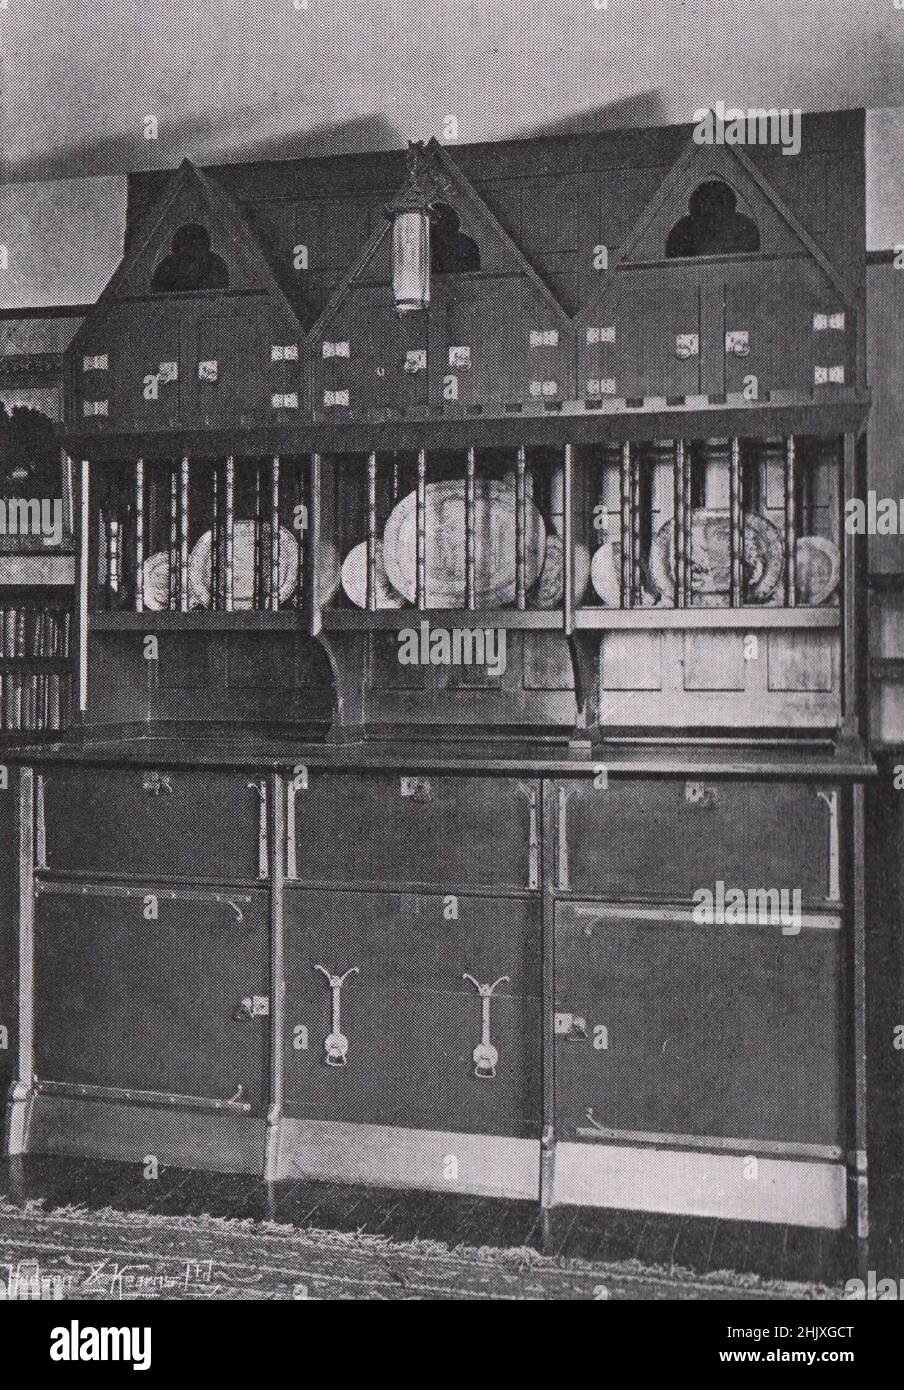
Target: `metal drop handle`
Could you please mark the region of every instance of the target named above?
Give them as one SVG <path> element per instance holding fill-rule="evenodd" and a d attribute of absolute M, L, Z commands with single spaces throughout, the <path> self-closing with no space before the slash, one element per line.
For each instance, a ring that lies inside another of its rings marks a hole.
<path fill-rule="evenodd" d="M 509 981 L 510 977 L 504 975 L 498 978 L 491 984 L 482 984 L 466 971 L 461 978 L 473 984 L 478 991 L 481 1002 L 481 1039 L 474 1049 L 472 1055 L 475 1078 L 490 1079 L 495 1078 L 499 1055 L 490 1038 L 490 1017 L 491 999 L 494 991 L 501 983 Z"/>
<path fill-rule="evenodd" d="M 341 1031 L 340 993 L 346 979 L 353 974 L 360 973 L 358 967 L 351 967 L 341 975 L 334 974 L 318 963 L 313 968 L 324 975 L 331 993 L 331 1029 L 324 1042 L 325 1064 L 332 1067 L 346 1067 L 349 1044 L 347 1038 Z"/>

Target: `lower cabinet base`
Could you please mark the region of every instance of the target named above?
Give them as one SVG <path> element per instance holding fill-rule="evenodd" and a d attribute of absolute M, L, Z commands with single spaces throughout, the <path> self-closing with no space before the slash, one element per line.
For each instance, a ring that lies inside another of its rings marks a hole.
<path fill-rule="evenodd" d="M 553 1203 L 613 1208 L 842 1230 L 846 1223 L 846 1168 L 838 1163 L 630 1147 L 563 1142 L 555 1146 Z"/>
<path fill-rule="evenodd" d="M 160 1165 L 256 1175 L 269 1181 L 313 1180 L 541 1200 L 541 1143 L 537 1140 L 281 1117 L 269 1131 L 263 1117 L 230 1113 L 210 1113 L 39 1093 L 13 1095 L 7 1113 L 6 1153 L 81 1157 L 142 1164 L 153 1156 Z M 841 1230 L 847 1223 L 847 1169 L 836 1162 L 645 1148 L 623 1145 L 559 1142 L 545 1171 L 542 1199 L 545 1206 L 567 1205 L 652 1212 Z"/>
<path fill-rule="evenodd" d="M 539 1196 L 540 1144 L 538 1140 L 293 1119 L 283 1119 L 276 1172 L 267 1175 L 275 1179 L 319 1179 L 403 1188 L 409 1187 L 537 1200 Z"/>
<path fill-rule="evenodd" d="M 26 1132 L 17 1147 L 19 1152 L 56 1156 L 75 1156 L 113 1161 L 142 1163 L 154 1156 L 160 1165 L 262 1175 L 264 1170 L 266 1123 L 263 1118 L 241 1114 L 201 1112 L 36 1094 L 23 1104 L 29 1106 Z M 15 1105 L 11 1107 L 8 1140 L 15 1142 Z"/>

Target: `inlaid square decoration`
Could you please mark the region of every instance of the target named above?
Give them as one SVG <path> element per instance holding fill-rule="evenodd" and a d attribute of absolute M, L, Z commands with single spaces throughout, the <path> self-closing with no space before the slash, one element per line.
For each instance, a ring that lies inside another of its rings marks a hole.
<path fill-rule="evenodd" d="M 218 379 L 218 364 L 217 360 L 208 360 L 199 362 L 198 367 L 198 379 L 203 382 L 216 383 Z"/>

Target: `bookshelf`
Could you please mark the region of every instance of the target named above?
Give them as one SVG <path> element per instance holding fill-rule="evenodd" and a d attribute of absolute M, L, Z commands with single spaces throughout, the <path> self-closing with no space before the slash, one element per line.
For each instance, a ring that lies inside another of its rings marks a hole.
<path fill-rule="evenodd" d="M 23 733 L 53 734 L 67 727 L 71 718 L 72 694 L 72 672 L 71 668 L 73 609 L 68 593 L 3 586 L 0 590 L 0 736 Z"/>

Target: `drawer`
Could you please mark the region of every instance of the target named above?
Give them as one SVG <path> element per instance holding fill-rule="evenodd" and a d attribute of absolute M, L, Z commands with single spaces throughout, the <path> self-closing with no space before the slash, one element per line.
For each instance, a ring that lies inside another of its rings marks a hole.
<path fill-rule="evenodd" d="M 42 773 L 43 791 L 38 793 L 39 814 L 43 803 L 47 867 L 54 871 L 156 876 L 165 875 L 227 879 L 255 879 L 261 867 L 260 846 L 261 795 L 258 781 L 248 775 L 136 769 L 73 769 L 52 767 Z"/>
<path fill-rule="evenodd" d="M 613 898 L 651 895 L 665 899 L 689 899 L 700 888 L 714 889 L 718 881 L 737 888 L 799 888 L 805 902 L 838 902 L 838 834 L 841 793 L 813 785 L 715 781 L 702 783 L 677 780 L 626 781 L 610 779 L 607 788 L 595 789 L 592 783 L 559 783 L 555 788 L 557 887 L 568 886 L 574 893 Z"/>
<path fill-rule="evenodd" d="M 286 1107 L 294 1117 L 525 1137 L 540 1133 L 540 907 L 538 900 L 458 899 L 458 919 L 447 919 L 448 908 L 441 896 L 288 889 L 285 902 L 286 946 Z M 476 986 L 462 978 L 466 972 L 485 985 L 507 975 L 490 997 L 490 1039 L 498 1054 L 495 1077 L 476 1077 L 473 1052 L 482 1035 L 482 1002 Z M 318 964 L 336 977 L 352 969 L 340 990 L 341 1032 L 349 1042 L 345 1067 L 326 1065 L 325 1041 L 332 1027 L 332 992 Z"/>
<path fill-rule="evenodd" d="M 812 915 L 797 935 L 782 936 L 780 926 L 697 926 L 688 911 L 629 910 L 601 905 L 561 903 L 556 906 L 556 1009 L 586 1020 L 585 1037 L 556 1031 L 556 1079 L 559 1132 L 565 1140 L 593 1133 L 588 1107 L 598 1125 L 624 1134 L 687 1135 L 840 1146 L 843 1135 L 841 1044 L 842 936 L 838 917 Z"/>
<path fill-rule="evenodd" d="M 414 884 L 445 889 L 458 887 L 523 889 L 539 886 L 539 784 L 519 783 L 516 779 L 442 776 L 403 776 L 395 775 L 312 775 L 308 789 L 298 791 L 295 798 L 296 873 L 301 880 L 373 885 Z"/>
<path fill-rule="evenodd" d="M 257 1110 L 264 1106 L 268 1017 L 236 1017 L 243 999 L 268 996 L 267 906 L 265 893 L 214 894 L 192 889 L 169 898 L 170 889 L 159 888 L 157 920 L 147 920 L 145 896 L 153 887 L 41 885 L 35 907 L 35 1073 L 41 1080 L 223 1100 L 233 1098 L 241 1085 L 243 1101 Z"/>

